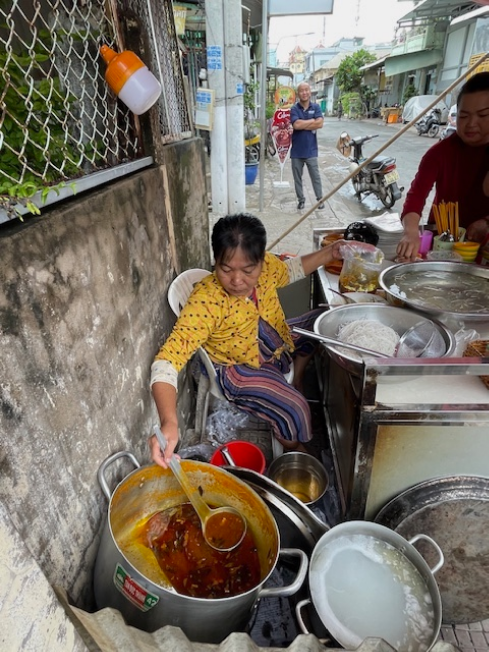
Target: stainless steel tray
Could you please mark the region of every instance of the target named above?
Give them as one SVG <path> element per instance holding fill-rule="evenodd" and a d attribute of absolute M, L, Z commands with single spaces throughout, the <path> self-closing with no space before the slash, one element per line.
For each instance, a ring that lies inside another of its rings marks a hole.
<path fill-rule="evenodd" d="M 419 533 L 430 535 L 441 548 L 445 557 L 445 563 L 435 576 L 440 590 L 443 609 L 443 622 L 453 624 L 477 622 L 489 618 L 489 478 L 459 475 L 437 478 L 422 482 L 402 492 L 383 507 L 375 517 L 375 521 L 394 530 L 407 539 Z M 431 567 L 435 559 L 432 549 L 421 542 L 416 545 Z"/>
<path fill-rule="evenodd" d="M 467 263 L 440 261 L 424 261 L 412 263 L 402 263 L 392 266 L 381 272 L 378 283 L 386 293 L 389 301 L 397 305 L 405 305 L 428 314 L 477 321 L 489 320 L 489 268 Z"/>

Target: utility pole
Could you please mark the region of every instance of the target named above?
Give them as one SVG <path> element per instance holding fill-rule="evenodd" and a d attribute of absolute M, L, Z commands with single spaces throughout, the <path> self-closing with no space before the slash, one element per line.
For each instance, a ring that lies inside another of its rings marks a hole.
<path fill-rule="evenodd" d="M 244 142 L 243 93 L 242 17 L 240 0 L 206 0 L 207 63 L 209 87 L 215 91 L 215 100 L 213 129 L 211 133 L 211 187 L 213 212 L 220 215 L 243 211 L 245 207 Z"/>

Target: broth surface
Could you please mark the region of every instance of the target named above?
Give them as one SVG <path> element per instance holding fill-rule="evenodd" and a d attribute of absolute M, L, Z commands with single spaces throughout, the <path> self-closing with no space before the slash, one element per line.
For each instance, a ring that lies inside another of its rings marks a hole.
<path fill-rule="evenodd" d="M 204 538 L 199 517 L 190 503 L 186 503 L 155 513 L 149 519 L 141 531 L 141 542 L 153 551 L 159 565 L 176 591 L 184 595 L 201 598 L 219 598 L 235 596 L 245 592 L 257 586 L 261 578 L 259 555 L 253 536 L 248 528 L 243 540 L 235 549 L 227 552 L 217 551 L 207 544 Z"/>

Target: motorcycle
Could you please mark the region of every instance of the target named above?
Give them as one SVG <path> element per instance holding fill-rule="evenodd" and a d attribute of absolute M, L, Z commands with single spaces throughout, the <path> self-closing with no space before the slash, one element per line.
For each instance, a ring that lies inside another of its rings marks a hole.
<path fill-rule="evenodd" d="M 397 183 L 399 176 L 395 158 L 387 156 L 377 156 L 367 166 L 359 171 L 352 179 L 353 187 L 359 202 L 362 198 L 362 194 L 374 194 L 383 204 L 387 208 L 391 208 L 397 200 L 401 198 L 403 187 L 399 188 Z M 378 137 L 378 134 L 351 139 L 347 133 L 343 132 L 340 137 L 338 149 L 345 155 L 351 163 L 349 167 L 349 173 L 354 172 L 365 159 L 362 149 L 364 143 Z"/>
<path fill-rule="evenodd" d="M 427 134 L 430 137 L 435 138 L 438 134 L 440 130 L 441 126 L 441 109 L 435 107 L 429 111 L 417 122 L 415 124 L 416 129 L 419 136 Z"/>
<path fill-rule="evenodd" d="M 457 110 L 457 106 L 456 104 L 451 107 L 449 112 L 447 124 L 445 128 L 441 131 L 439 140 L 443 140 L 456 132 Z"/>

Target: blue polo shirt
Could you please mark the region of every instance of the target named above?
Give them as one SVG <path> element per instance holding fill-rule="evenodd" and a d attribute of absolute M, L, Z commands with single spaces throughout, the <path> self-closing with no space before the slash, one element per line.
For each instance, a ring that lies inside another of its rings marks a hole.
<path fill-rule="evenodd" d="M 292 158 L 311 158 L 318 157 L 318 152 L 317 135 L 316 131 L 304 130 L 294 130 L 292 136 L 292 146 L 290 156 Z M 323 114 L 318 103 L 311 103 L 305 110 L 298 101 L 291 109 L 290 119 L 292 125 L 297 119 L 307 120 L 314 118 L 322 118 Z"/>

